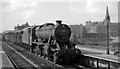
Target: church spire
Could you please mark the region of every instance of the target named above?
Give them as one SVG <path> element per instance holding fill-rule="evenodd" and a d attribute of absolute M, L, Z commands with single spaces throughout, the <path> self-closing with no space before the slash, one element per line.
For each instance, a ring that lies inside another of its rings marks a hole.
<path fill-rule="evenodd" d="M 109 11 L 108 12 L 108 7 L 107 5 L 106 12 L 105 20 L 110 20 Z"/>
<path fill-rule="evenodd" d="M 106 11 L 105 22 L 107 29 L 106 28 L 107 38 L 107 49 L 106 54 L 110 55 L 108 54 L 110 54 L 109 47 L 109 39 L 110 41 L 109 36 L 109 28 L 110 18 L 108 10 L 108 6 L 107 5 Z"/>

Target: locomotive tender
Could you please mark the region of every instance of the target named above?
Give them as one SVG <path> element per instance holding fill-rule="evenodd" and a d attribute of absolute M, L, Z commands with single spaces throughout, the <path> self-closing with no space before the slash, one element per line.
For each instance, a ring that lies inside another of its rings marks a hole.
<path fill-rule="evenodd" d="M 16 31 L 15 31 L 14 35 L 11 35 L 13 39 L 14 36 L 14 40 L 10 39 L 9 41 L 14 41 L 15 44 L 19 45 L 32 52 L 33 53 L 38 54 L 36 55 L 42 56 L 47 59 L 52 61 L 58 64 L 63 64 L 63 63 L 67 64 L 72 63 L 77 63 L 79 64 L 84 62 L 84 61 L 82 57 L 81 51 L 80 50 L 75 48 L 75 44 L 72 44 L 70 40 L 71 32 L 71 30 L 69 26 L 65 24 L 64 23 L 63 25 L 61 20 L 57 20 L 56 23 L 58 24 L 54 25 L 53 23 L 48 23 L 41 25 L 36 25 L 38 26 L 29 27 L 22 30 Z M 7 39 L 9 38 L 4 38 Z"/>

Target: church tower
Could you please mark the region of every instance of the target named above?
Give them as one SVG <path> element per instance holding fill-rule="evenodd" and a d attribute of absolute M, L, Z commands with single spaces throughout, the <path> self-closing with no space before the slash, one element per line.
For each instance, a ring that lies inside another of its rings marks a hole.
<path fill-rule="evenodd" d="M 110 18 L 108 9 L 108 5 L 107 7 L 106 10 L 105 22 L 106 25 L 110 23 Z"/>

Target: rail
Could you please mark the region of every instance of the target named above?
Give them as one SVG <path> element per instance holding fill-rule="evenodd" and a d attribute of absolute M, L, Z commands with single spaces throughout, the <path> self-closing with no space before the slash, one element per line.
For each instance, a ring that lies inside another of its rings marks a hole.
<path fill-rule="evenodd" d="M 8 44 L 4 42 L 5 46 L 6 45 L 14 51 L 16 52 L 14 53 L 17 53 L 19 55 L 28 62 L 36 68 L 40 68 L 41 67 L 42 69 L 42 66 L 39 65 L 41 64 L 37 65 L 39 62 L 38 60 L 35 64 L 34 61 L 27 58 L 26 59 L 26 55 L 25 57 L 21 52 L 23 50 L 20 50 L 20 47 L 16 46 L 16 49 L 14 46 L 12 47 Z M 54 67 L 62 67 L 62 66 L 54 63 L 50 61 L 43 59 L 45 58 L 40 57 L 39 56 L 40 60 L 42 60 L 42 63 L 44 61 L 43 65 L 44 64 L 48 64 Z M 34 57 L 38 57 L 38 56 L 33 53 L 31 53 L 27 51 L 26 50 L 26 54 L 28 55 L 32 54 L 30 55 L 34 55 Z M 19 47 L 19 51 L 18 49 Z"/>
<path fill-rule="evenodd" d="M 8 47 L 15 52 L 14 54 L 13 52 L 14 56 L 11 56 L 10 53 L 7 53 L 10 51 L 6 52 L 6 54 L 10 60 L 13 65 L 15 69 L 20 69 L 20 67 L 25 67 L 24 66 L 25 64 L 27 67 L 27 65 L 33 68 L 39 67 L 38 66 L 28 59 L 14 49 L 8 45 L 9 44 L 3 43 L 7 46 L 5 47 Z M 19 61 L 20 59 L 22 61 Z M 17 60 L 18 58 L 19 60 Z M 16 58 L 15 59 L 15 57 L 16 57 Z M 13 61 L 13 59 L 14 59 L 14 60 Z M 24 62 L 24 65 L 23 64 Z M 23 65 L 23 66 L 22 66 L 22 65 Z"/>
<path fill-rule="evenodd" d="M 19 69 L 19 68 L 16 64 L 8 54 L 6 54 L 13 65 L 15 69 Z"/>

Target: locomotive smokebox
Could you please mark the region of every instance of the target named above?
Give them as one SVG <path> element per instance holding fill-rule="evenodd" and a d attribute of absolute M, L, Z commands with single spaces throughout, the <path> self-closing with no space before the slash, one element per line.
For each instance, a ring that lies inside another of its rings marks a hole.
<path fill-rule="evenodd" d="M 58 25 L 62 24 L 62 20 L 56 20 L 56 24 Z"/>

